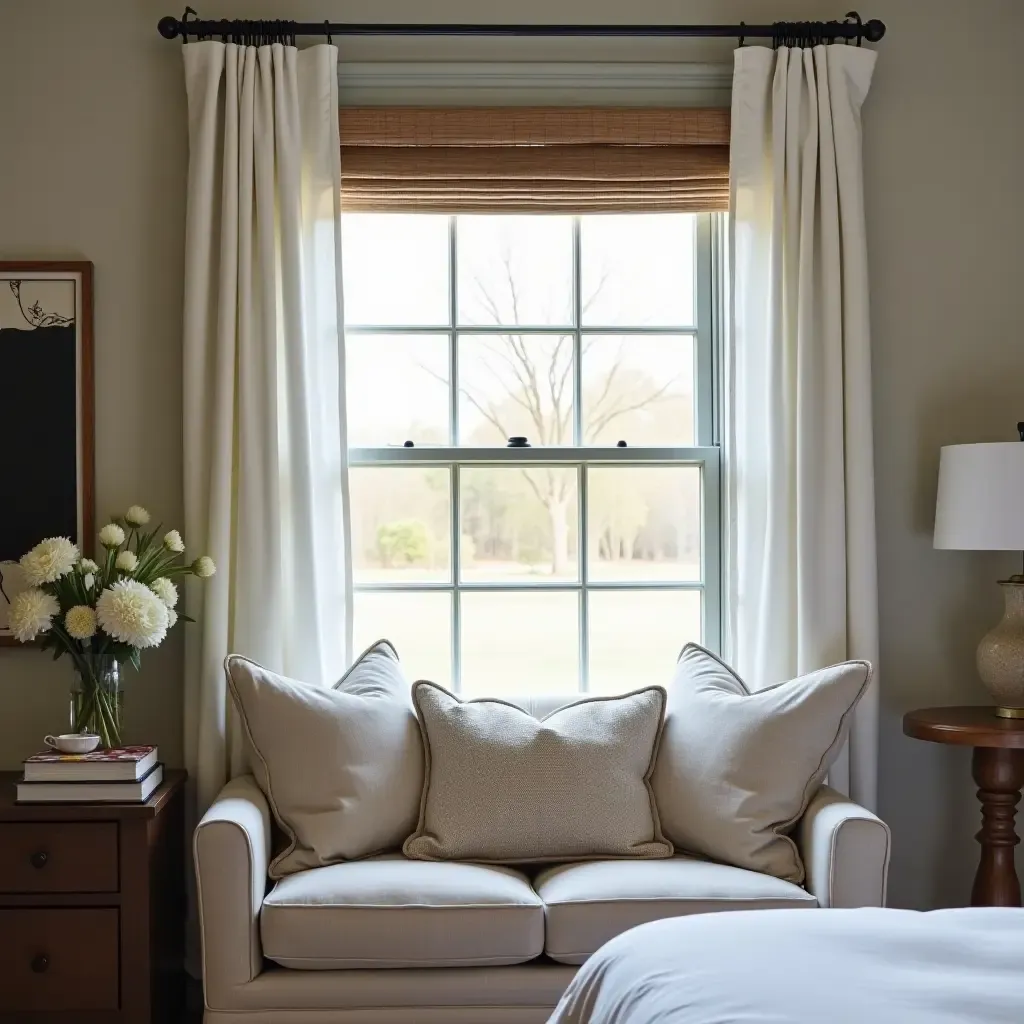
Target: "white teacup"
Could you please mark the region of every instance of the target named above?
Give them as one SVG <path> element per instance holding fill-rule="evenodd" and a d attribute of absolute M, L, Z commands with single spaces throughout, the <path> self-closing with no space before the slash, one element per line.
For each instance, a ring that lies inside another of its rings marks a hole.
<path fill-rule="evenodd" d="M 77 733 L 73 734 L 49 735 L 44 736 L 44 743 L 49 747 L 63 753 L 74 754 L 87 754 L 96 749 L 100 742 L 100 737 L 95 734 Z"/>

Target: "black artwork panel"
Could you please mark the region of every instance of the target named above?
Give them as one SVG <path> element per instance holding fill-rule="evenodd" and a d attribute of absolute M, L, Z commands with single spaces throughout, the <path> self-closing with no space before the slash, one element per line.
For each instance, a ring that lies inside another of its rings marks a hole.
<path fill-rule="evenodd" d="M 75 325 L 39 327 L 33 330 L 0 328 L 0 374 L 4 380 L 0 392 L 2 451 L 0 477 L 0 561 L 15 561 L 43 537 L 59 535 L 77 539 L 77 467 L 76 348 Z"/>

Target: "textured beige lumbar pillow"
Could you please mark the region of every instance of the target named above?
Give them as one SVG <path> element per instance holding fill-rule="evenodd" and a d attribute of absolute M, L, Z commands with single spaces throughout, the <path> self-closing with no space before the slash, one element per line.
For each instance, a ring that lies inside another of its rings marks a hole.
<path fill-rule="evenodd" d="M 788 835 L 803 813 L 847 737 L 854 707 L 869 685 L 872 669 L 867 661 L 847 661 L 753 693 L 726 663 L 694 643 L 683 649 L 669 693 L 665 729 L 652 782 L 665 834 L 681 849 L 705 855 L 713 859 L 799 883 L 804 880 L 804 868 L 795 844 Z"/>
<path fill-rule="evenodd" d="M 410 688 L 393 647 L 384 640 L 367 649 L 333 688 L 315 686 L 277 675 L 240 656 L 230 655 L 225 663 L 229 688 L 243 724 L 251 769 L 289 843 L 270 863 L 269 874 L 274 880 L 300 870 L 397 848 L 416 824 L 423 779 L 422 743 L 411 702 Z"/>
<path fill-rule="evenodd" d="M 464 702 L 435 683 L 417 682 L 412 689 L 426 752 L 426 772 L 417 831 L 407 839 L 402 849 L 408 857 L 430 860 L 459 859 L 503 863 L 601 858 L 670 857 L 673 848 L 662 835 L 650 783 L 664 716 L 665 690 L 652 686 L 622 696 L 582 699 L 540 720 L 504 701 L 484 699 Z"/>

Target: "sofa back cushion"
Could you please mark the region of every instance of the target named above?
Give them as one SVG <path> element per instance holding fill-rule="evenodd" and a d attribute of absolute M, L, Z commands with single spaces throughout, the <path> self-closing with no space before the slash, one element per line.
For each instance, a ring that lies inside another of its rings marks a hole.
<path fill-rule="evenodd" d="M 681 653 L 668 695 L 665 729 L 652 782 L 664 831 L 677 848 L 797 883 L 804 880 L 804 866 L 789 833 L 803 814 L 846 739 L 855 706 L 869 685 L 872 668 L 866 661 L 850 661 L 752 692 L 733 670 L 712 653 L 695 644 L 688 644 Z"/>
<path fill-rule="evenodd" d="M 270 864 L 269 875 L 276 879 L 301 870 L 397 848 L 415 827 L 422 788 L 423 751 L 407 681 L 393 646 L 381 640 L 369 648 L 333 687 L 316 686 L 278 675 L 241 656 L 230 655 L 225 663 L 229 689 L 241 718 L 251 770 L 267 798 L 275 819 L 287 838 L 287 843 Z"/>
<path fill-rule="evenodd" d="M 435 683 L 417 682 L 413 690 L 427 763 L 417 831 L 402 846 L 407 857 L 430 860 L 460 859 L 498 863 L 671 856 L 672 847 L 662 834 L 650 784 L 663 721 L 666 691 L 656 685 L 616 697 L 580 699 L 539 720 L 515 705 L 494 698 L 464 702 Z"/>

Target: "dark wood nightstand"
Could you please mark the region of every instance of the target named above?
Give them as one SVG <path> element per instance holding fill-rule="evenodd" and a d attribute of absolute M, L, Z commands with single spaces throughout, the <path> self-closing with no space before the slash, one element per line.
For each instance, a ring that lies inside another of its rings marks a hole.
<path fill-rule="evenodd" d="M 903 718 L 903 730 L 908 736 L 933 742 L 973 747 L 972 770 L 982 814 L 982 826 L 976 837 L 981 847 L 980 859 L 971 894 L 971 906 L 1021 906 L 1021 889 L 1014 865 L 1015 846 L 1021 841 L 1015 831 L 1016 808 L 1024 785 L 1024 720 L 997 717 L 992 706 L 957 706 L 922 709 L 909 712 Z"/>
<path fill-rule="evenodd" d="M 184 771 L 166 771 L 164 782 L 145 804 L 72 804 L 20 805 L 15 803 L 15 773 L 0 773 L 0 1024 L 178 1024 L 183 1019 L 185 898 L 184 891 Z"/>

